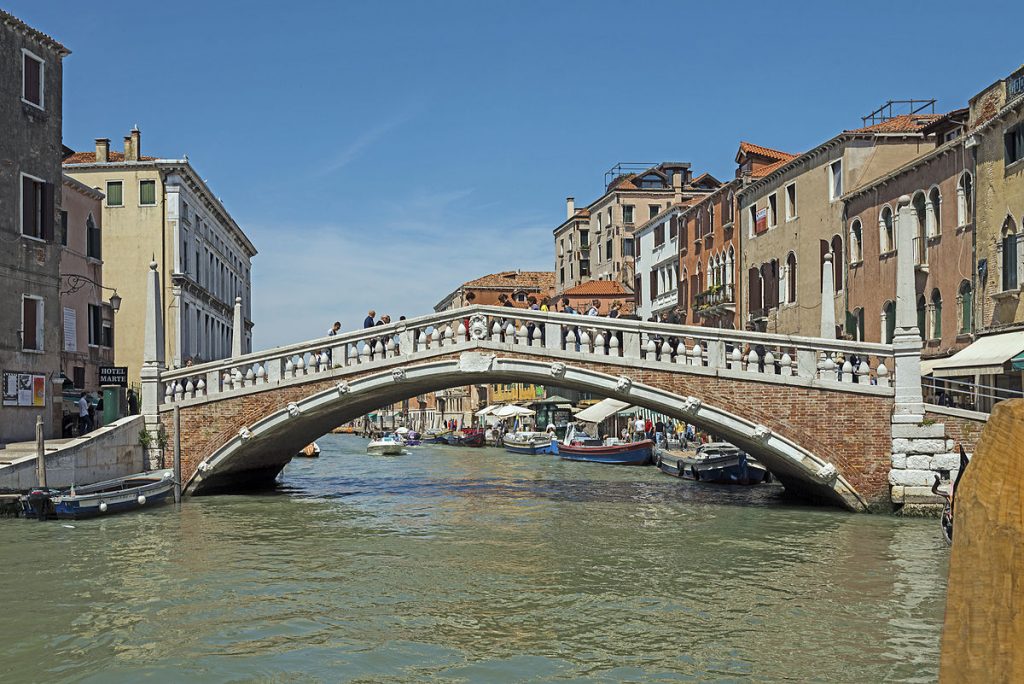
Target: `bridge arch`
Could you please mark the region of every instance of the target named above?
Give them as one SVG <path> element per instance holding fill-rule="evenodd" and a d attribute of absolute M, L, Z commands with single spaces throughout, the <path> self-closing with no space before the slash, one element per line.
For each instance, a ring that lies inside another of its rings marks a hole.
<path fill-rule="evenodd" d="M 546 362 L 493 352 L 464 352 L 456 358 L 438 359 L 387 369 L 357 378 L 337 378 L 317 385 L 285 405 L 246 415 L 245 425 L 184 472 L 189 493 L 206 493 L 247 481 L 271 481 L 301 447 L 338 425 L 380 407 L 415 395 L 469 384 L 523 382 L 570 388 L 628 402 L 699 426 L 721 436 L 759 458 L 790 491 L 812 499 L 834 503 L 852 510 L 867 510 L 868 502 L 825 453 L 816 453 L 795 430 L 755 421 L 724 409 L 713 400 L 657 387 L 644 379 L 642 371 L 613 375 L 567 361 Z"/>

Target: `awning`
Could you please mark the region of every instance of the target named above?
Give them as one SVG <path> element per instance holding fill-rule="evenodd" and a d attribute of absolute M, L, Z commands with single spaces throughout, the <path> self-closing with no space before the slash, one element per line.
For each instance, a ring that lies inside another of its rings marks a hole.
<path fill-rule="evenodd" d="M 922 359 L 920 365 L 921 373 L 922 377 L 925 376 L 931 375 L 936 365 L 947 360 L 947 356 L 942 358 Z"/>
<path fill-rule="evenodd" d="M 951 357 L 937 362 L 933 367 L 933 376 L 938 377 L 948 377 L 995 374 L 1001 374 L 1007 362 L 1024 352 L 1024 330 L 981 337 L 967 347 Z"/>
<path fill-rule="evenodd" d="M 581 411 L 574 416 L 575 420 L 591 423 L 599 423 L 608 417 L 628 407 L 629 403 L 611 399 L 605 399 L 600 402 Z"/>
<path fill-rule="evenodd" d="M 1024 352 L 1020 353 L 1012 359 L 1012 367 L 1016 370 L 1024 370 Z"/>
<path fill-rule="evenodd" d="M 494 411 L 499 405 L 490 405 L 482 409 L 474 414 L 475 416 L 480 417 L 488 415 Z"/>

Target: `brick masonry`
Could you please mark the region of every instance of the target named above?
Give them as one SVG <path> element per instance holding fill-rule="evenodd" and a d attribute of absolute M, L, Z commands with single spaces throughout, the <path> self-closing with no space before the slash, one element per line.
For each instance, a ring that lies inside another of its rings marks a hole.
<path fill-rule="evenodd" d="M 807 387 L 770 384 L 761 382 L 614 365 L 573 361 L 570 366 L 615 376 L 626 375 L 634 381 L 684 397 L 689 395 L 753 422 L 762 424 L 836 466 L 840 473 L 870 503 L 888 503 L 891 437 L 890 426 L 892 398 L 861 395 Z M 193 476 L 199 463 L 238 434 L 240 428 L 250 426 L 287 405 L 336 386 L 340 376 L 311 376 L 310 382 L 297 385 L 270 387 L 265 391 L 216 399 L 201 405 L 183 406 L 181 410 L 183 476 L 187 482 Z M 550 363 L 550 357 L 503 351 L 498 356 Z M 383 369 L 376 367 L 343 376 L 347 381 L 379 373 Z M 172 413 L 166 410 L 161 416 L 165 429 L 172 431 Z M 429 362 L 458 358 L 460 351 L 433 358 Z M 480 378 L 481 382 L 506 382 L 507 378 Z"/>

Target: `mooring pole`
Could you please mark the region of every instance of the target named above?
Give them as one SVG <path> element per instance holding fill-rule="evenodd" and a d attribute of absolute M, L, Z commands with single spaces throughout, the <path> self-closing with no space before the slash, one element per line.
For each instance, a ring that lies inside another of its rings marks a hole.
<path fill-rule="evenodd" d="M 174 484 L 174 500 L 177 505 L 181 500 L 181 451 L 180 428 L 180 405 L 175 404 L 173 408 L 173 429 L 174 435 L 173 458 Z"/>
<path fill-rule="evenodd" d="M 44 427 L 43 420 L 41 415 L 37 415 L 36 426 L 37 471 L 39 486 L 42 490 L 47 487 L 46 475 L 45 452 Z"/>

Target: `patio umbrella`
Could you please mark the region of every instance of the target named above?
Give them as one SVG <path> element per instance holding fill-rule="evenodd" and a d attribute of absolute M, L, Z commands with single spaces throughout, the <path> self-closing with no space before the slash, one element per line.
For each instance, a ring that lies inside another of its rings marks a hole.
<path fill-rule="evenodd" d="M 475 416 L 480 417 L 490 415 L 499 405 L 490 405 L 482 409 L 474 414 Z"/>
<path fill-rule="evenodd" d="M 516 416 L 526 416 L 535 415 L 535 411 L 524 407 L 513 405 L 505 405 L 493 411 L 493 416 L 501 418 L 506 418 Z"/>

